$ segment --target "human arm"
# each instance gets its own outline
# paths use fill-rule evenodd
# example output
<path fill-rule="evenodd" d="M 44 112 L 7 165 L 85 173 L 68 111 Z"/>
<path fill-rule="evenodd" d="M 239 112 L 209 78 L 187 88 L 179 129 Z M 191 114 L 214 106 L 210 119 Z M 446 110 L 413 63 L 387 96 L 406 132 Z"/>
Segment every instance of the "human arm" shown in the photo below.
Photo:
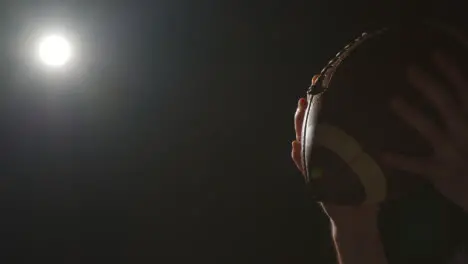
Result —
<path fill-rule="evenodd" d="M 333 221 L 331 221 L 332 229 L 332 236 L 337 255 L 338 263 L 343 264 L 386 264 L 387 261 L 383 245 L 381 240 L 376 217 L 372 216 L 364 219 L 360 219 L 360 221 L 356 223 L 345 223 L 337 224 Z"/>

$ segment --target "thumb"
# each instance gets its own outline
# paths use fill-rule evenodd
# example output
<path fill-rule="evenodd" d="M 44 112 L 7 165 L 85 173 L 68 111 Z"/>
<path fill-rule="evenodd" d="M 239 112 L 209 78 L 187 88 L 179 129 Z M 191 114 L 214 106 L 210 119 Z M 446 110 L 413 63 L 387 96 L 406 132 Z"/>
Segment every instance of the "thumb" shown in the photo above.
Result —
<path fill-rule="evenodd" d="M 299 141 L 295 140 L 292 143 L 292 151 L 291 155 L 294 162 L 296 166 L 299 170 L 302 174 L 303 172 L 302 160 L 301 149 L 301 144 Z"/>

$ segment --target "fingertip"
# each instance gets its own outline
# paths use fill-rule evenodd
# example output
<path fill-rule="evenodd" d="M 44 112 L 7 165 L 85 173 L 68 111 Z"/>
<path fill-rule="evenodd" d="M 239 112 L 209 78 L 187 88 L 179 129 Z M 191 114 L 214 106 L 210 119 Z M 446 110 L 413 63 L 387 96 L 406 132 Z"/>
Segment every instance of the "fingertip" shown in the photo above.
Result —
<path fill-rule="evenodd" d="M 296 140 L 292 142 L 292 147 L 291 156 L 294 163 L 299 170 L 300 171 L 302 172 L 303 169 L 302 166 L 300 147 L 300 142 L 299 142 Z"/>
<path fill-rule="evenodd" d="M 308 103 L 306 98 L 301 98 L 299 104 L 300 102 L 300 105 L 301 109 L 306 108 Z"/>
<path fill-rule="evenodd" d="M 312 85 L 316 85 L 315 84 L 318 79 L 320 75 L 318 74 L 317 74 L 313 76 L 311 81 Z"/>
<path fill-rule="evenodd" d="M 295 149 L 300 146 L 300 142 L 298 140 L 294 140 L 292 143 L 292 148 Z"/>
<path fill-rule="evenodd" d="M 304 106 L 304 104 L 306 101 L 306 99 L 304 98 L 300 98 L 298 101 L 298 105 L 300 108 Z"/>
<path fill-rule="evenodd" d="M 296 158 L 297 154 L 296 155 L 297 149 L 296 151 L 297 146 L 296 148 L 297 144 L 297 140 L 293 140 L 295 141 L 292 141 L 291 146 L 291 155 L 292 159 L 296 162 Z"/>

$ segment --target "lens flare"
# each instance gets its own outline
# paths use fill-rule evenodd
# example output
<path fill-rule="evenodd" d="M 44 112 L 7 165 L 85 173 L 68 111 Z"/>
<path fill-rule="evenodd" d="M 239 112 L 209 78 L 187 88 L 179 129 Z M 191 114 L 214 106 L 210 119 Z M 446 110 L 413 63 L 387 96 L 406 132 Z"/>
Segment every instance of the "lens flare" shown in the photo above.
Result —
<path fill-rule="evenodd" d="M 43 38 L 39 44 L 39 58 L 45 65 L 53 67 L 59 67 L 63 66 L 69 62 L 71 55 L 71 47 L 69 42 L 63 37 L 57 35 L 53 35 Z"/>

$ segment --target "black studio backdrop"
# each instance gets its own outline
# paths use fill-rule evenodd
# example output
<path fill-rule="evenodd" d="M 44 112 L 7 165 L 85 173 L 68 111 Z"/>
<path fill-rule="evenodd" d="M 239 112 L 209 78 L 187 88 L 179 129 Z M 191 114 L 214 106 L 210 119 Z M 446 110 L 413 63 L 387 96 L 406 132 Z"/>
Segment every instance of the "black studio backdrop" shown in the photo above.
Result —
<path fill-rule="evenodd" d="M 290 144 L 293 137 L 293 115 L 298 97 L 304 94 L 312 76 L 348 41 L 361 32 L 404 14 L 434 14 L 456 20 L 453 7 L 442 9 L 431 3 L 320 1 L 117 1 L 3 1 L 2 41 L 3 49 L 1 114 L 2 156 L 0 256 L 16 258 L 17 263 L 42 258 L 63 263 L 85 263 L 98 258 L 105 261 L 117 260 L 123 263 L 183 263 L 188 262 L 225 263 L 331 263 L 334 259 L 327 222 L 319 208 L 304 198 L 302 180 L 290 159 Z M 80 74 L 57 78 L 31 68 L 13 45 L 44 21 L 51 23 L 64 23 L 82 36 L 81 46 L 88 52 Z"/>

